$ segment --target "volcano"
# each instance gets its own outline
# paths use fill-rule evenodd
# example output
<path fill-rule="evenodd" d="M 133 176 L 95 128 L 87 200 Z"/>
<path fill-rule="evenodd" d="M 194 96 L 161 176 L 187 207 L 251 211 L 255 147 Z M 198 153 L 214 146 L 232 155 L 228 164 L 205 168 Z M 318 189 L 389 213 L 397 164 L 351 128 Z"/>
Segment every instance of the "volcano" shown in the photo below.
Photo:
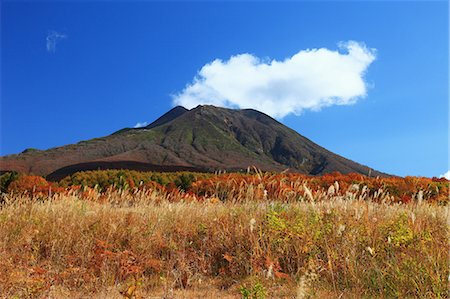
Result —
<path fill-rule="evenodd" d="M 386 176 L 384 174 L 335 154 L 320 146 L 262 112 L 251 109 L 236 110 L 204 105 L 189 110 L 179 106 L 172 109 L 146 127 L 138 128 L 125 128 L 105 137 L 97 138 L 47 150 L 27 150 L 19 154 L 0 157 L 0 171 L 12 170 L 24 173 L 47 176 L 48 179 L 57 180 L 78 171 L 101 169 L 131 169 L 145 171 L 215 171 L 219 170 L 238 171 L 254 166 L 264 171 L 288 171 L 314 175 L 319 175 L 332 172 L 369 174 L 377 176 Z"/>

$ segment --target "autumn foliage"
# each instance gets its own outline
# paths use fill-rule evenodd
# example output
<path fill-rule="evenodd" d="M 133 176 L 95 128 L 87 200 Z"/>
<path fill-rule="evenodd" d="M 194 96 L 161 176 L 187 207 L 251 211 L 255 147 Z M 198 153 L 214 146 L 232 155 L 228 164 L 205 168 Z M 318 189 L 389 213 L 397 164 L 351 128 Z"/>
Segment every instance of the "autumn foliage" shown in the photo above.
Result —
<path fill-rule="evenodd" d="M 0 176 L 0 295 L 13 298 L 73 297 L 124 298 L 162 297 L 187 298 L 253 298 L 300 297 L 336 298 L 344 294 L 350 298 L 401 297 L 443 298 L 447 295 L 449 229 L 446 223 L 449 186 L 447 179 L 412 177 L 369 177 L 357 174 L 332 173 L 321 176 L 313 176 L 291 173 L 263 173 L 257 170 L 249 173 L 212 174 L 183 172 L 177 173 L 149 173 L 121 170 L 79 172 L 59 182 L 48 182 L 43 177 L 11 173 Z M 206 288 L 208 293 L 196 292 Z"/>
<path fill-rule="evenodd" d="M 92 194 L 102 194 L 115 190 L 155 190 L 174 200 L 206 200 L 214 198 L 221 201 L 228 201 L 237 202 L 245 200 L 258 201 L 269 201 L 273 200 L 286 202 L 310 200 L 318 201 L 325 200 L 331 196 L 339 196 L 350 199 L 369 199 L 376 202 L 401 203 L 424 201 L 447 205 L 449 198 L 449 181 L 443 178 L 407 177 L 369 177 L 353 173 L 344 175 L 339 173 L 326 174 L 322 176 L 311 176 L 293 173 L 278 174 L 270 173 L 262 173 L 257 170 L 253 173 L 212 174 L 183 172 L 177 173 L 151 173 L 123 170 L 108 170 L 106 171 L 90 171 L 77 173 L 64 179 L 58 183 L 47 182 L 44 178 L 37 176 L 21 175 L 11 182 L 6 189 L 10 192 L 46 195 L 53 193 L 81 192 L 83 197 L 88 197 Z"/>
<path fill-rule="evenodd" d="M 59 187 L 52 183 L 46 181 L 43 177 L 30 175 L 21 175 L 15 180 L 10 183 L 7 189 L 9 192 L 20 193 L 28 193 L 34 195 L 40 194 L 41 195 L 48 195 L 52 192 L 61 192 L 65 189 Z"/>
<path fill-rule="evenodd" d="M 225 174 L 194 182 L 190 191 L 199 196 L 215 195 L 224 200 L 238 200 L 242 198 L 248 198 L 248 188 L 252 189 L 251 200 L 278 200 L 286 202 L 300 200 L 320 200 L 325 199 L 331 195 L 339 195 L 350 198 L 370 199 L 379 202 L 383 201 L 393 203 L 398 202 L 407 203 L 414 200 L 420 201 L 425 200 L 442 204 L 447 204 L 449 199 L 449 181 L 445 179 L 414 177 L 400 178 L 402 177 L 374 178 L 358 174 L 349 174 L 345 175 L 338 173 L 326 174 L 318 177 L 298 174 L 266 174 L 258 173 L 254 175 L 236 174 Z"/>

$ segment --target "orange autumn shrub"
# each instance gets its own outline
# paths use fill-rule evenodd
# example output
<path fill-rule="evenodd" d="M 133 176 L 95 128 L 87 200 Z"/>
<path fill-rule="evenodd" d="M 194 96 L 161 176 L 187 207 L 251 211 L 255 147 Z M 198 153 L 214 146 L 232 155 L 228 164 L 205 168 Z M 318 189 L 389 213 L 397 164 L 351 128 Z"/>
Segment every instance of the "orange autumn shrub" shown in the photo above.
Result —
<path fill-rule="evenodd" d="M 27 175 L 23 175 L 9 185 L 8 190 L 8 191 L 19 192 L 38 192 L 45 189 L 48 189 L 49 185 L 49 184 L 43 177 L 37 176 Z"/>
<path fill-rule="evenodd" d="M 47 181 L 41 176 L 25 175 L 21 175 L 14 181 L 8 186 L 8 191 L 11 192 L 19 193 L 42 194 L 48 194 L 52 192 L 60 192 L 64 190 L 64 189 L 57 186 Z"/>

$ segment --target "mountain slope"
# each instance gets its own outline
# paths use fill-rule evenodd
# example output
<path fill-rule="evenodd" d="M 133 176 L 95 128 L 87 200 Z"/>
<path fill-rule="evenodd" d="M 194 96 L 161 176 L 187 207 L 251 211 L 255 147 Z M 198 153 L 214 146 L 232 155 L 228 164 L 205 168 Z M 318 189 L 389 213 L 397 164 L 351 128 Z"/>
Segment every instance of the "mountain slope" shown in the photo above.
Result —
<path fill-rule="evenodd" d="M 123 165 L 139 165 L 148 164 L 147 168 L 158 167 L 197 169 L 213 171 L 219 169 L 236 170 L 245 169 L 249 166 L 255 166 L 263 170 L 282 171 L 288 168 L 292 171 L 316 175 L 336 171 L 344 173 L 352 172 L 368 174 L 369 168 L 332 153 L 268 116 L 253 109 L 234 110 L 209 106 L 199 106 L 191 110 L 180 107 L 174 108 L 146 127 L 134 129 L 123 129 L 111 135 L 43 151 L 29 151 L 0 158 L 0 170 L 11 170 L 42 175 L 47 175 L 65 167 L 72 171 L 84 169 L 75 167 L 67 167 L 75 164 L 88 165 L 91 170 L 97 164 L 107 165 L 111 168 L 123 168 Z M 371 170 L 372 175 L 382 175 L 384 174 Z"/>

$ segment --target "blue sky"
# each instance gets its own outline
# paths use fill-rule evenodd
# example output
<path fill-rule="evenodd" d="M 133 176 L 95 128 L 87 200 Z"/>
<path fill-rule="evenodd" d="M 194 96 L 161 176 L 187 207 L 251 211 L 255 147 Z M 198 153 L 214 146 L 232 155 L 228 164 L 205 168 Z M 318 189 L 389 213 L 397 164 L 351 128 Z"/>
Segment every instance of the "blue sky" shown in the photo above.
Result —
<path fill-rule="evenodd" d="M 332 105 L 316 111 L 305 109 L 298 115 L 290 113 L 279 120 L 322 146 L 345 157 L 388 173 L 399 175 L 438 176 L 448 171 L 448 92 L 448 44 L 448 2 L 390 2 L 386 1 L 318 2 L 132 2 L 16 2 L 2 1 L 1 6 L 1 155 L 17 153 L 29 147 L 44 149 L 107 135 L 124 127 L 131 127 L 140 122 L 151 122 L 173 106 L 173 96 L 182 93 L 203 66 L 217 59 L 227 62 L 232 56 L 247 53 L 264 61 L 284 61 L 300 51 L 319 48 L 339 52 L 338 42 L 356 41 L 376 50 L 376 58 L 367 68 L 364 77 L 368 94 L 350 105 Z"/>

